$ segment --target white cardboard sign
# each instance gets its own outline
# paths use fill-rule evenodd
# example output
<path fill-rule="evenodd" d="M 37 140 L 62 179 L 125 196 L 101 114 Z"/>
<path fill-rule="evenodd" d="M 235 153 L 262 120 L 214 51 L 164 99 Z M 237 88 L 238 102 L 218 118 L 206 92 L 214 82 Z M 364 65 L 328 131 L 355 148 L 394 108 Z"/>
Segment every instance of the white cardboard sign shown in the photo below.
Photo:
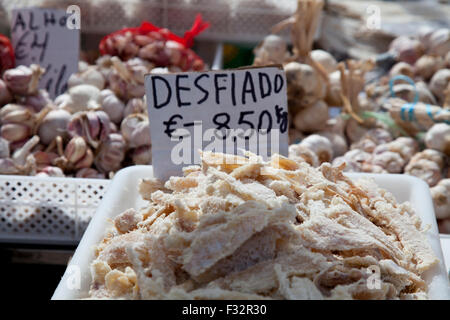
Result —
<path fill-rule="evenodd" d="M 288 155 L 288 120 L 285 71 L 276 66 L 265 67 L 203 72 L 193 72 L 169 74 L 146 74 L 145 85 L 152 142 L 152 162 L 155 177 L 164 180 L 173 175 L 180 175 L 182 167 L 200 163 L 198 150 L 221 152 L 231 154 L 242 154 L 239 150 L 248 150 L 265 158 L 274 153 Z"/>
<path fill-rule="evenodd" d="M 21 8 L 12 11 L 11 28 L 11 36 L 17 65 L 25 65 L 38 64 L 47 70 L 40 80 L 39 87 L 47 90 L 52 98 L 64 93 L 67 89 L 67 81 L 70 75 L 78 70 L 80 29 L 67 27 L 67 19 L 69 16 L 64 10 L 58 9 L 28 8 Z"/>

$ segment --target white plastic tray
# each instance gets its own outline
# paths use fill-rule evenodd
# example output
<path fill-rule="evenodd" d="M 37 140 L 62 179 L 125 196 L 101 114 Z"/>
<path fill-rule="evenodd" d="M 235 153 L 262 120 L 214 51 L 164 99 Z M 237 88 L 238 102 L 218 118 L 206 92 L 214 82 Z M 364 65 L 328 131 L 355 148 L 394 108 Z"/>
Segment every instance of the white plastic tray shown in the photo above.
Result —
<path fill-rule="evenodd" d="M 52 299 L 77 299 L 87 297 L 91 280 L 89 265 L 94 258 L 94 248 L 102 239 L 106 230 L 110 226 L 106 220 L 113 218 L 125 210 L 132 207 L 137 208 L 142 207 L 145 203 L 140 197 L 137 191 L 139 179 L 152 177 L 152 166 L 135 166 L 120 170 L 113 179 L 109 189 L 87 229 L 66 271 L 53 295 Z M 431 299 L 449 299 L 448 280 L 443 260 L 438 231 L 433 209 L 431 197 L 427 185 L 420 179 L 406 175 L 368 174 L 361 174 L 353 173 L 348 175 L 352 178 L 359 178 L 368 176 L 373 177 L 379 186 L 388 190 L 401 202 L 410 201 L 424 223 L 432 226 L 427 234 L 433 250 L 441 262 L 427 273 L 425 279 L 429 286 L 429 295 Z"/>
<path fill-rule="evenodd" d="M 105 179 L 57 178 L 50 178 L 7 175 L 0 175 L 0 242 L 19 243 L 47 244 L 56 245 L 64 244 L 68 245 L 77 244 L 95 212 L 105 193 L 110 181 Z"/>

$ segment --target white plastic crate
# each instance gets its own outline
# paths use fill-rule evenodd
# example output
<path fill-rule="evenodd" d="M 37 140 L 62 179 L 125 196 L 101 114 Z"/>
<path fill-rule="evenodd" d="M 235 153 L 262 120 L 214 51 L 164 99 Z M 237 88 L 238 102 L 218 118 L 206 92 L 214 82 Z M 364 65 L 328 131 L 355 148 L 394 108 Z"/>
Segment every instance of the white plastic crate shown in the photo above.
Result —
<path fill-rule="evenodd" d="M 211 26 L 197 37 L 203 39 L 218 41 L 259 42 L 267 35 L 275 24 L 291 16 L 296 10 L 297 2 L 293 0 L 144 0 L 101 0 L 97 1 L 85 0 L 0 0 L 0 17 L 4 16 L 0 23 L 4 27 L 8 27 L 12 9 L 17 8 L 34 6 L 39 7 L 53 7 L 66 8 L 70 5 L 79 5 L 81 13 L 81 29 L 82 33 L 103 34 L 112 32 L 125 27 L 135 27 L 145 20 L 150 22 L 159 27 L 165 27 L 177 34 L 182 36 L 186 30 L 190 29 L 197 13 L 202 14 L 203 20 L 210 22 Z M 280 34 L 289 40 L 289 31 L 285 30 Z"/>
<path fill-rule="evenodd" d="M 72 258 L 52 298 L 56 300 L 87 298 L 91 281 L 90 264 L 95 257 L 95 248 L 111 225 L 110 220 L 128 208 L 139 208 L 148 203 L 139 196 L 138 185 L 140 179 L 152 177 L 153 171 L 152 166 L 134 166 L 120 170 L 115 176 L 103 201 L 99 206 L 96 214 L 89 225 Z M 378 185 L 392 193 L 399 202 L 409 201 L 414 208 L 424 224 L 431 226 L 426 234 L 429 242 L 436 256 L 440 259 L 440 263 L 436 265 L 425 273 L 424 277 L 429 287 L 429 295 L 431 299 L 449 299 L 448 280 L 446 271 L 430 192 L 426 183 L 415 177 L 402 174 L 376 174 L 348 173 L 349 178 L 356 179 L 366 177 L 373 178 Z M 73 279 L 74 271 L 81 276 L 79 286 L 73 286 Z"/>
<path fill-rule="evenodd" d="M 0 242 L 54 244 L 74 244 L 78 243 L 104 195 L 111 180 L 95 179 L 65 178 L 50 178 L 0 175 Z"/>

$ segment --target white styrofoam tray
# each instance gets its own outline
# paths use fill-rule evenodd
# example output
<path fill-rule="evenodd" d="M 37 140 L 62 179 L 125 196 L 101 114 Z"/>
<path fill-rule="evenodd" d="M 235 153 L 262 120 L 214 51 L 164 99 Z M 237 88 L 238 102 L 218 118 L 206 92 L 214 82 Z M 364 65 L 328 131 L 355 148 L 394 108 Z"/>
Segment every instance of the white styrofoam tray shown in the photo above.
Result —
<path fill-rule="evenodd" d="M 81 238 L 91 218 L 94 214 L 106 191 L 110 181 L 105 179 L 65 178 L 55 177 L 42 177 L 7 175 L 0 175 L 0 242 L 17 243 L 24 243 L 62 245 L 76 245 Z"/>
<path fill-rule="evenodd" d="M 98 208 L 96 213 L 90 223 L 52 298 L 56 300 L 63 299 L 77 299 L 87 297 L 91 280 L 90 269 L 90 264 L 94 257 L 94 248 L 99 243 L 110 226 L 107 220 L 113 218 L 128 208 L 139 208 L 146 204 L 137 191 L 139 179 L 151 177 L 153 170 L 151 166 L 133 166 L 121 170 L 115 175 L 106 195 Z M 352 173 L 347 175 L 353 178 L 372 177 L 380 187 L 384 188 L 391 192 L 399 202 L 410 201 L 425 225 L 431 225 L 426 235 L 440 263 L 426 273 L 425 278 L 429 286 L 429 295 L 431 299 L 449 299 L 448 280 L 445 268 L 431 197 L 428 186 L 422 180 L 408 175 L 380 174 L 368 174 Z"/>

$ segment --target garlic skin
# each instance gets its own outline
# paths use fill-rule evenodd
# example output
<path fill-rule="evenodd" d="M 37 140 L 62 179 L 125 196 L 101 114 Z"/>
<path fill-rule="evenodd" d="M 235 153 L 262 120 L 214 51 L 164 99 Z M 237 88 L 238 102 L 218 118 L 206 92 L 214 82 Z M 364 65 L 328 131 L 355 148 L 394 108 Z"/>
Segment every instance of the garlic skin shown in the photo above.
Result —
<path fill-rule="evenodd" d="M 450 81 L 450 69 L 442 69 L 438 71 L 432 76 L 432 77 L 429 84 L 429 87 L 432 93 L 438 98 L 440 104 L 444 102 L 445 96 L 444 92 L 449 85 Z"/>
<path fill-rule="evenodd" d="M 317 156 L 320 164 L 324 162 L 330 162 L 333 157 L 333 149 L 330 141 L 326 138 L 317 134 L 312 134 L 300 142 L 300 146 L 307 148 L 314 152 Z"/>
<path fill-rule="evenodd" d="M 445 59 L 445 64 L 447 68 L 450 68 L 450 51 L 446 54 Z"/>
<path fill-rule="evenodd" d="M 423 180 L 431 187 L 437 184 L 442 177 L 441 170 L 439 166 L 435 162 L 425 159 L 418 159 L 420 160 L 410 161 L 405 168 L 405 174 L 415 176 Z"/>
<path fill-rule="evenodd" d="M 436 218 L 441 219 L 446 219 L 450 218 L 450 179 L 442 179 L 438 184 L 430 189 L 431 195 L 432 195 L 435 212 Z"/>
<path fill-rule="evenodd" d="M 0 81 L 0 107 L 11 102 L 13 99 L 13 97 L 6 84 L 1 78 Z"/>
<path fill-rule="evenodd" d="M 145 145 L 149 145 L 151 140 L 150 137 L 150 131 L 148 117 L 142 114 L 131 114 L 124 119 L 121 124 L 120 129 L 121 133 L 128 144 L 129 148 L 136 148 Z"/>
<path fill-rule="evenodd" d="M 443 123 L 437 123 L 430 128 L 427 132 L 425 136 L 425 142 L 426 146 L 430 149 L 434 149 L 444 153 L 448 156 L 450 156 L 450 125 Z"/>
<path fill-rule="evenodd" d="M 125 139 L 121 136 L 123 135 L 113 133 L 108 135 L 107 140 L 103 141 L 99 148 L 96 156 L 94 161 L 97 169 L 101 172 L 105 173 L 114 172 L 121 168 L 121 162 L 125 159 L 126 145 Z"/>
<path fill-rule="evenodd" d="M 0 174 L 5 175 L 17 175 L 21 174 L 21 170 L 14 162 L 11 158 L 0 158 Z"/>
<path fill-rule="evenodd" d="M 399 154 L 402 159 L 404 160 L 405 164 L 410 161 L 413 155 L 417 153 L 419 149 L 418 143 L 412 138 L 406 137 L 400 137 L 395 140 L 391 142 L 385 144 L 379 145 L 375 148 L 373 152 L 375 155 L 380 154 L 386 152 L 393 152 Z"/>
<path fill-rule="evenodd" d="M 358 149 L 354 149 L 349 151 L 342 156 L 334 159 L 332 163 L 333 166 L 339 166 L 343 163 L 347 164 L 344 170 L 346 172 L 363 172 L 363 165 L 371 160 L 371 155 L 368 153 Z"/>
<path fill-rule="evenodd" d="M 100 92 L 99 102 L 101 106 L 101 109 L 107 113 L 111 121 L 118 124 L 122 121 L 125 107 L 124 103 L 114 94 L 114 92 L 108 89 L 105 89 Z"/>
<path fill-rule="evenodd" d="M 412 66 L 408 63 L 401 61 L 394 65 L 389 72 L 389 76 L 392 77 L 394 77 L 400 75 L 404 75 L 409 77 L 413 79 L 414 77 L 414 71 Z"/>
<path fill-rule="evenodd" d="M 371 140 L 377 145 L 388 143 L 394 140 L 393 139 L 393 138 L 389 131 L 386 130 L 381 128 L 374 128 L 376 129 L 371 129 L 367 131 L 364 137 Z"/>
<path fill-rule="evenodd" d="M 415 75 L 419 76 L 425 80 L 429 80 L 437 71 L 445 67 L 445 63 L 444 59 L 440 56 L 424 55 L 417 60 L 414 66 Z"/>
<path fill-rule="evenodd" d="M 51 143 L 57 136 L 61 136 L 64 140 L 68 135 L 67 130 L 67 126 L 70 120 L 71 116 L 69 112 L 62 109 L 56 109 L 49 112 L 43 119 L 39 126 L 38 131 L 37 131 L 42 143 L 47 145 Z"/>
<path fill-rule="evenodd" d="M 58 167 L 52 166 L 48 166 L 43 168 L 35 175 L 38 177 L 65 177 L 64 172 Z"/>
<path fill-rule="evenodd" d="M 436 30 L 430 35 L 428 45 L 428 53 L 438 56 L 443 56 L 447 53 L 450 52 L 450 29 L 446 28 L 442 28 Z"/>
<path fill-rule="evenodd" d="M 123 112 L 123 116 L 124 118 L 130 115 L 131 114 L 139 113 L 143 114 L 147 114 L 147 108 L 145 104 L 143 99 L 139 98 L 131 98 L 127 103 Z"/>
<path fill-rule="evenodd" d="M 364 138 L 360 140 L 351 144 L 350 148 L 351 150 L 355 150 L 358 149 L 368 153 L 372 153 L 376 147 L 377 145 L 374 141 L 368 138 Z"/>
<path fill-rule="evenodd" d="M 150 164 L 152 159 L 151 146 L 149 145 L 144 145 L 135 149 L 131 152 L 131 156 L 132 162 L 136 165 L 146 165 Z"/>
<path fill-rule="evenodd" d="M 333 151 L 333 157 L 338 157 L 344 155 L 348 150 L 348 146 L 346 140 L 344 136 L 339 134 L 327 131 L 320 131 L 322 132 L 318 132 L 318 135 L 324 136 L 326 138 L 331 142 Z"/>
<path fill-rule="evenodd" d="M 328 107 L 324 101 L 320 100 L 309 106 L 302 109 L 297 112 L 294 119 L 294 124 L 297 130 L 304 132 L 315 132 L 322 129 L 325 125 L 329 117 L 328 112 Z"/>
<path fill-rule="evenodd" d="M 102 73 L 97 70 L 97 66 L 87 66 L 86 68 L 77 73 L 71 75 L 68 80 L 68 87 L 71 88 L 80 85 L 84 84 L 91 85 L 96 87 L 100 90 L 104 89 L 105 85 L 105 79 Z"/>
<path fill-rule="evenodd" d="M 75 175 L 76 178 L 83 178 L 100 179 L 104 179 L 106 178 L 104 173 L 101 173 L 96 170 L 92 168 L 82 168 L 77 171 Z"/>
<path fill-rule="evenodd" d="M 288 54 L 287 49 L 287 45 L 284 39 L 277 35 L 272 34 L 265 37 L 260 46 L 259 46 L 254 49 L 255 58 L 254 65 L 277 64 L 282 64 L 286 59 Z"/>
<path fill-rule="evenodd" d="M 71 98 L 66 100 L 58 106 L 61 108 L 68 109 L 71 113 L 75 113 L 80 111 L 84 111 L 92 109 L 98 109 L 99 107 L 100 90 L 95 86 L 84 84 L 83 84 L 70 88 L 68 92 L 70 97 Z"/>
<path fill-rule="evenodd" d="M 405 36 L 400 36 L 392 41 L 389 48 L 389 52 L 396 54 L 397 60 L 401 61 L 406 62 L 412 65 L 415 63 L 418 58 L 424 54 L 425 50 L 423 46 L 420 41 L 411 37 Z"/>
<path fill-rule="evenodd" d="M 290 62 L 283 67 L 286 73 L 287 85 L 288 104 L 290 109 L 295 110 L 309 106 L 316 102 L 316 101 L 325 97 L 326 92 L 326 88 L 319 77 L 316 71 L 310 66 L 305 64 L 301 64 L 297 62 Z"/>
<path fill-rule="evenodd" d="M 317 156 L 313 151 L 306 147 L 299 144 L 293 144 L 288 147 L 290 148 L 289 149 L 288 158 L 298 162 L 306 162 L 310 165 L 314 167 L 318 167 L 319 165 L 319 160 Z"/>
<path fill-rule="evenodd" d="M 333 72 L 337 70 L 337 62 L 335 58 L 331 54 L 326 51 L 318 49 L 316 50 L 312 50 L 310 53 L 311 59 L 318 63 L 325 69 L 328 74 Z"/>
<path fill-rule="evenodd" d="M 426 149 L 422 151 L 417 153 L 411 158 L 410 163 L 423 159 L 431 161 L 437 164 L 441 172 L 444 168 L 446 164 L 446 157 L 442 152 L 432 149 Z"/>
<path fill-rule="evenodd" d="M 7 140 L 1 137 L 0 138 L 0 159 L 4 158 L 8 158 L 10 156 L 9 143 Z"/>
<path fill-rule="evenodd" d="M 394 152 L 390 151 L 384 151 L 386 152 L 378 153 L 374 154 L 371 163 L 375 165 L 379 166 L 386 170 L 390 173 L 401 173 L 406 163 L 399 153 Z"/>
<path fill-rule="evenodd" d="M 86 111 L 73 114 L 67 126 L 67 131 L 71 137 L 80 136 L 84 138 L 93 148 L 97 148 L 101 142 L 107 137 L 111 130 L 110 121 L 108 115 L 103 111 Z"/>
<path fill-rule="evenodd" d="M 3 75 L 3 79 L 11 93 L 23 96 L 33 94 L 37 91 L 38 87 L 39 78 L 44 74 L 45 70 L 36 64 L 33 64 L 29 67 L 22 65 L 12 69 L 6 70 Z"/>

